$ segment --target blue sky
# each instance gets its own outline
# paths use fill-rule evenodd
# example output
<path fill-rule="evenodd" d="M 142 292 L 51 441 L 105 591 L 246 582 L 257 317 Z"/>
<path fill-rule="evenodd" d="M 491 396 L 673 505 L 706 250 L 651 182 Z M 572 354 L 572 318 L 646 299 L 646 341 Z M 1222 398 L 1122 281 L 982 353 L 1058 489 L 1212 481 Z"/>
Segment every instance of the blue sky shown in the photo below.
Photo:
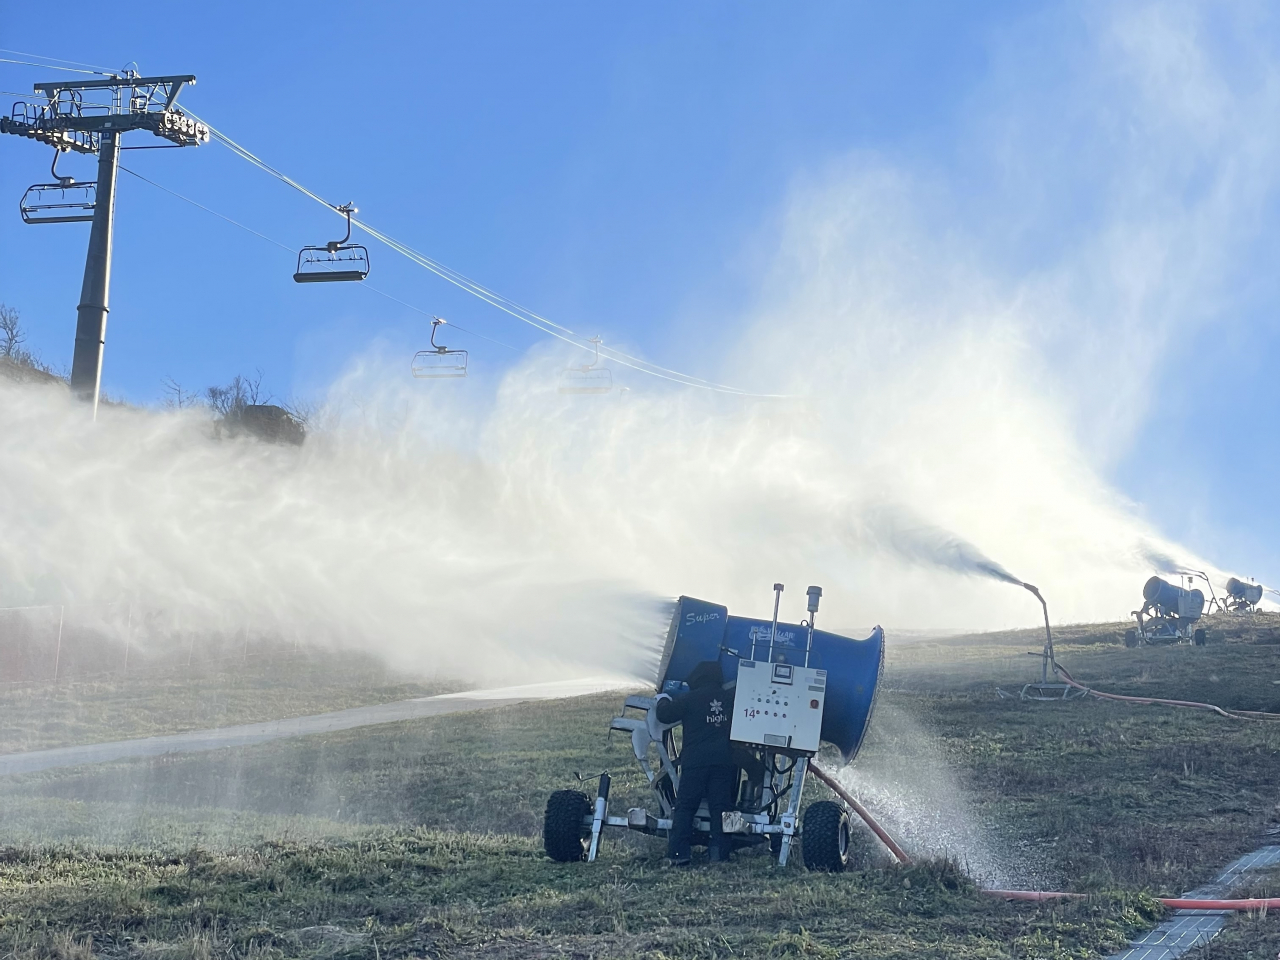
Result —
<path fill-rule="evenodd" d="M 789 197 L 849 156 L 871 156 L 912 178 L 920 207 L 941 196 L 940 228 L 972 233 L 990 270 L 1005 279 L 1048 269 L 1117 225 L 1195 208 L 1198 186 L 1236 161 L 1231 140 L 1185 146 L 1190 168 L 1150 179 L 1124 144 L 1182 152 L 1181 132 L 1141 125 L 1149 90 L 1122 109 L 1089 84 L 1098 63 L 1124 77 L 1126 53 L 1106 44 L 1099 6 L 844 2 L 779 5 L 729 3 L 616 5 L 417 4 L 179 5 L 146 30 L 93 4 L 64 3 L 56 32 L 37 6 L 6 10 L 0 47 L 116 67 L 135 60 L 144 73 L 194 72 L 200 80 L 181 102 L 262 157 L 335 202 L 353 200 L 370 223 L 559 322 L 701 376 L 724 376 L 723 354 L 738 338 L 778 245 Z M 198 388 L 256 368 L 279 397 L 317 392 L 372 341 L 407 357 L 427 342 L 425 317 L 354 285 L 294 285 L 289 254 L 122 174 L 104 390 L 142 403 L 159 399 L 164 377 Z M 1270 504 L 1277 461 L 1270 439 L 1277 396 L 1276 198 L 1265 184 L 1231 210 L 1248 212 L 1221 229 L 1233 262 L 1176 304 L 1186 315 L 1157 347 L 1133 427 L 1098 461 L 1107 478 L 1164 532 L 1245 573 L 1273 570 L 1280 525 Z M 35 351 L 56 365 L 68 364 L 88 225 L 26 227 L 13 208 L 26 185 L 47 179 L 49 151 L 14 137 L 0 142 L 0 194 L 14 204 L 0 220 L 0 300 L 22 311 Z M 337 237 L 335 219 L 214 144 L 193 150 L 126 152 L 125 165 L 292 247 Z M 454 334 L 471 351 L 478 389 L 519 358 L 539 335 L 372 244 L 371 286 L 512 346 L 514 351 Z M 1207 75 L 1247 124 L 1256 86 L 1279 50 L 1275 20 L 1259 5 L 1234 6 L 1219 16 L 1193 4 L 1172 4 L 1170 18 L 1208 51 Z M 56 72 L 0 63 L 0 90 L 21 92 Z M 1133 216 L 1122 200 L 1146 181 L 1158 192 Z M 1105 317 L 1112 288 L 1102 283 L 1081 300 Z M 65 168 L 88 180 L 91 167 L 74 157 Z M 1102 381 L 1081 391 L 1105 395 L 1116 384 Z M 1085 449 L 1098 419 L 1082 418 Z M 1170 102 L 1187 93 L 1170 83 Z"/>
<path fill-rule="evenodd" d="M 146 72 L 192 72 L 200 79 L 182 101 L 243 144 L 327 197 L 355 201 L 370 222 L 569 326 L 624 337 L 668 362 L 707 367 L 707 359 L 668 353 L 690 321 L 717 326 L 753 291 L 747 240 L 767 227 L 796 173 L 860 145 L 888 145 L 911 152 L 946 151 L 956 103 L 982 68 L 984 23 L 904 4 L 888 16 L 871 4 L 812 5 L 805 14 L 732 4 L 602 9 L 597 5 L 373 5 L 354 17 L 340 4 L 319 4 L 305 17 L 287 8 L 242 7 L 240 15 L 180 10 L 165 35 L 200 39 L 180 46 L 84 11 L 46 54 L 110 65 L 135 59 Z M 309 378 L 295 367 L 301 353 L 332 369 L 342 361 L 326 345 L 389 330 L 422 330 L 413 314 L 352 289 L 301 289 L 290 283 L 287 256 L 124 175 L 121 185 L 112 323 L 105 379 L 108 389 L 138 399 L 155 396 L 162 376 L 209 383 L 255 365 L 282 391 Z M 134 152 L 125 165 L 291 245 L 328 239 L 335 226 L 324 213 L 215 146 L 180 153 Z M 70 343 L 57 317 L 73 315 L 87 226 L 32 228 L 8 217 L 0 227 L 10 253 L 0 281 L 31 323 L 37 348 L 62 363 Z M 521 348 L 529 333 L 383 251 L 374 251 L 377 285 L 431 312 L 457 317 Z M 48 169 L 45 151 L 17 140 L 6 144 L 3 188 L 14 195 Z M 3 45 L 25 50 L 16 38 L 41 35 L 38 15 L 15 10 Z M 2 64 L 7 91 L 56 73 Z M 150 298 L 145 292 L 161 273 L 183 293 L 177 300 Z M 476 344 L 477 359 L 501 363 L 507 357 Z"/>

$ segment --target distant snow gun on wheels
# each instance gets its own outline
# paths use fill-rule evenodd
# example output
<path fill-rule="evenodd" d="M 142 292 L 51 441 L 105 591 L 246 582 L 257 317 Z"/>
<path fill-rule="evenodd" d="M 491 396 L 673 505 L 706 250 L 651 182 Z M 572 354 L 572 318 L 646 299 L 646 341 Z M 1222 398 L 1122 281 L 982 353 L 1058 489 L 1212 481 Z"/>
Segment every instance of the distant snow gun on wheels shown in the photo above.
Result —
<path fill-rule="evenodd" d="M 1225 584 L 1226 594 L 1224 601 L 1225 610 L 1229 612 L 1253 612 L 1263 598 L 1264 588 L 1261 584 L 1244 582 L 1234 577 L 1230 577 Z"/>
<path fill-rule="evenodd" d="M 722 818 L 724 835 L 737 847 L 766 844 L 784 867 L 798 838 L 807 868 L 843 871 L 857 851 L 850 807 L 833 801 L 813 801 L 800 817 L 803 790 L 821 741 L 836 746 L 846 764 L 855 758 L 868 728 L 883 667 L 884 635 L 880 626 L 862 641 L 813 628 L 822 588 L 808 587 L 808 618 L 797 625 L 778 621 L 782 584 L 775 584 L 773 620 L 731 616 L 725 606 L 683 596 L 678 601 L 666 640 L 654 695 L 630 695 L 609 729 L 630 736 L 633 753 L 652 790 L 652 807 L 633 806 L 620 816 L 609 807 L 610 776 L 602 773 L 595 799 L 577 790 L 557 790 L 549 799 L 543 824 L 546 854 L 558 862 L 595 861 L 605 829 L 619 828 L 665 838 L 671 829 L 681 770 L 676 730 L 656 718 L 658 695 L 681 693 L 699 662 L 719 661 L 726 688 L 736 687 L 730 737 L 737 769 L 736 791 Z M 694 843 L 705 843 L 712 829 L 705 800 L 694 819 Z M 814 767 L 813 773 L 827 782 L 830 775 Z"/>
<path fill-rule="evenodd" d="M 1204 613 L 1205 599 L 1202 590 L 1175 586 L 1157 576 L 1152 576 L 1143 587 L 1144 605 L 1132 614 L 1137 619 L 1137 627 L 1126 631 L 1125 645 L 1131 647 L 1143 644 L 1170 644 L 1190 642 L 1198 646 L 1205 644 L 1206 631 L 1197 625 Z"/>

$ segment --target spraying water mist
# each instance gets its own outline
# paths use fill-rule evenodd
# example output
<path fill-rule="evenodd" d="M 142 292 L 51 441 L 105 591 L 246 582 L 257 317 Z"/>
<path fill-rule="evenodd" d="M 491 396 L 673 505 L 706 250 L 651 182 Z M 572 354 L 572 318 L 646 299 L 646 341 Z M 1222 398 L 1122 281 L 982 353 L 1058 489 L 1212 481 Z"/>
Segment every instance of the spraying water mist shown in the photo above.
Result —
<path fill-rule="evenodd" d="M 953 190 L 882 156 L 852 154 L 795 183 L 753 309 L 704 337 L 686 336 L 694 369 L 753 391 L 797 398 L 762 402 L 669 387 L 616 368 L 613 395 L 566 398 L 553 385 L 571 359 L 551 348 L 530 351 L 488 396 L 473 384 L 413 383 L 404 357 L 367 350 L 329 388 L 320 427 L 301 451 L 212 438 L 206 424 L 186 413 L 107 409 L 96 428 L 58 391 L 0 386 L 0 599 L 7 604 L 133 599 L 198 623 L 247 625 L 300 640 L 372 648 L 400 663 L 501 683 L 604 671 L 647 678 L 670 598 L 685 592 L 752 612 L 774 581 L 823 582 L 833 626 L 996 627 L 1027 623 L 1025 598 L 1005 588 L 1023 576 L 1051 591 L 1060 620 L 1122 618 L 1157 553 L 1193 570 L 1214 570 L 1193 552 L 1168 541 L 1104 477 L 1144 417 L 1168 332 L 1201 324 L 1235 264 L 1230 226 L 1271 192 L 1277 167 L 1264 136 L 1277 85 L 1261 83 L 1232 110 L 1195 111 L 1166 96 L 1171 69 L 1192 89 L 1213 89 L 1218 62 L 1209 53 L 1168 64 L 1167 50 L 1198 49 L 1198 37 L 1152 47 L 1152 14 L 1095 15 L 1085 56 L 1125 71 L 1079 63 L 1072 82 L 1031 101 L 995 81 L 974 100 L 969 149 L 996 173 L 981 189 L 967 181 Z M 1044 196 L 1064 136 L 1095 143 L 1106 166 L 1075 168 L 1096 204 L 1064 244 L 1060 217 L 1078 195 Z M 1100 129 L 1075 102 L 1106 103 L 1127 122 Z M 1185 197 L 1178 217 L 1157 197 Z M 387 325 L 371 311 L 366 329 Z"/>
<path fill-rule="evenodd" d="M 708 596 L 746 610 L 759 603 L 760 584 L 787 577 L 830 582 L 833 614 L 846 624 L 875 619 L 906 625 L 989 625 L 1026 616 L 995 593 L 967 591 L 954 572 L 1020 582 L 964 539 L 915 517 L 916 506 L 884 503 L 888 475 L 913 471 L 911 450 L 882 448 L 873 463 L 844 446 L 849 421 L 778 407 L 727 407 L 725 400 L 686 393 L 630 393 L 588 405 L 555 393 L 545 357 L 535 356 L 508 376 L 489 415 L 478 415 L 465 394 L 422 393 L 374 361 L 360 362 L 333 392 L 325 422 L 301 451 L 214 437 L 206 421 L 184 412 L 105 411 L 95 426 L 57 390 L 5 388 L 1 405 L 6 539 L 0 557 L 6 604 L 124 599 L 181 610 L 187 623 L 247 625 L 312 642 L 349 644 L 378 650 L 407 665 L 510 682 L 600 671 L 648 678 L 665 623 L 666 599 L 681 593 Z M 1034 551 L 1009 543 L 1001 549 L 1043 569 L 1122 567 L 1133 539 L 1151 534 L 1121 512 L 1076 495 L 1066 539 L 1047 531 Z M 981 492 L 957 483 L 940 512 L 981 513 Z M 904 582 L 927 585 L 931 596 L 948 598 L 944 610 L 925 609 L 894 596 Z M 1006 540 L 1000 524 L 980 523 L 976 531 L 998 545 Z M 1081 528 L 1093 530 L 1089 549 L 1112 554 L 1081 557 Z M 908 483 L 899 495 L 926 502 Z M 1005 509 L 1036 509 L 1026 497 Z"/>

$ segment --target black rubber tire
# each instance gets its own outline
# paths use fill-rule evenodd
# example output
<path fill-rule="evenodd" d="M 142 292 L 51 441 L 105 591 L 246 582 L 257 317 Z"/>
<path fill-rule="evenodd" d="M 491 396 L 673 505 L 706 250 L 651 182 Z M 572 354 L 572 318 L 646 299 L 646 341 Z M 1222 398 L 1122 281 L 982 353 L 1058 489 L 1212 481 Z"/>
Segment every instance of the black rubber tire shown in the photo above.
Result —
<path fill-rule="evenodd" d="M 1196 646 L 1204 646 L 1206 642 L 1206 632 L 1203 628 L 1199 628 L 1193 631 L 1193 644 Z"/>
<path fill-rule="evenodd" d="M 805 812 L 803 820 L 802 841 L 803 860 L 806 868 L 812 871 L 843 872 L 849 864 L 851 850 L 853 846 L 853 831 L 846 808 L 836 802 L 823 800 L 812 803 Z"/>
<path fill-rule="evenodd" d="M 579 862 L 585 858 L 586 852 L 584 841 L 589 835 L 589 829 L 584 824 L 584 818 L 590 815 L 592 808 L 591 800 L 582 792 L 570 790 L 555 791 L 549 798 L 545 810 L 543 833 L 545 851 L 550 858 L 559 862 Z"/>
<path fill-rule="evenodd" d="M 1125 647 L 1130 648 L 1138 647 L 1139 639 L 1136 629 L 1130 629 L 1125 632 L 1124 639 L 1124 643 Z"/>

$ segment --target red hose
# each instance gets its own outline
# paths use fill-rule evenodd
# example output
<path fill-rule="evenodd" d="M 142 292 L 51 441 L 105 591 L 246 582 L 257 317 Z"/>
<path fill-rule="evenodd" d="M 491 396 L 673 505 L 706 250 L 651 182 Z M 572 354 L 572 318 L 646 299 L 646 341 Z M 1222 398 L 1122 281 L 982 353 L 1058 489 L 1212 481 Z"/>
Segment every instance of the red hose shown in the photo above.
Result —
<path fill-rule="evenodd" d="M 1280 909 L 1280 898 L 1263 898 L 1226 900 L 1212 899 L 1158 898 L 1165 906 L 1175 909 L 1200 910 L 1231 910 L 1236 911 Z"/>
<path fill-rule="evenodd" d="M 814 762 L 810 761 L 809 768 L 816 777 L 826 785 L 858 814 L 897 859 L 905 865 L 911 864 L 912 860 L 891 835 L 880 826 L 865 807 L 860 803 L 829 774 Z"/>
<path fill-rule="evenodd" d="M 1173 909 L 1227 911 L 1239 911 L 1280 909 L 1280 898 L 1218 899 L 1155 898 L 1162 904 Z M 1038 902 L 1059 899 L 1079 899 L 1088 896 L 1080 893 L 1032 891 L 982 890 L 986 894 L 1010 900 Z"/>
<path fill-rule="evenodd" d="M 1061 675 L 1067 684 L 1097 698 L 1102 699 L 1148 705 L 1162 705 L 1193 708 L 1209 710 L 1227 718 L 1241 720 L 1280 720 L 1280 714 L 1257 711 L 1241 711 L 1229 712 L 1218 706 L 1206 703 L 1156 698 L 1138 697 L 1104 693 L 1085 686 L 1074 680 L 1067 670 L 1055 661 L 1053 665 L 1056 672 Z"/>

